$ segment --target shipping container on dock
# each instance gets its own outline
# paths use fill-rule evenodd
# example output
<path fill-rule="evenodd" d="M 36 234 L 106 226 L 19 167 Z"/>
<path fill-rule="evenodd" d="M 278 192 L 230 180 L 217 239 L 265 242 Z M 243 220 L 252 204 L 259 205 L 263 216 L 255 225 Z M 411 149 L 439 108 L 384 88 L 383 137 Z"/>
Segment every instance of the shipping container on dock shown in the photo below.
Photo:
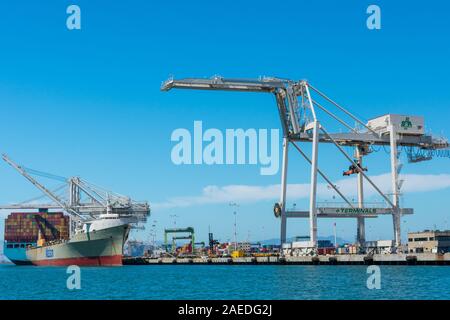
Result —
<path fill-rule="evenodd" d="M 51 240 L 68 240 L 70 236 L 70 217 L 65 215 L 61 212 L 49 212 L 45 209 L 42 209 L 37 212 L 13 212 L 5 219 L 4 246 L 4 255 L 15 264 L 20 265 L 30 264 L 26 256 L 26 247 L 35 246 L 37 242 L 40 228 L 35 216 L 39 216 L 40 220 L 46 222 L 41 224 L 44 238 Z M 55 239 L 52 228 L 58 231 L 59 235 L 58 239 Z"/>
<path fill-rule="evenodd" d="M 333 247 L 330 247 L 326 248 L 318 248 L 318 255 L 331 255 L 335 254 L 336 250 L 337 249 Z"/>

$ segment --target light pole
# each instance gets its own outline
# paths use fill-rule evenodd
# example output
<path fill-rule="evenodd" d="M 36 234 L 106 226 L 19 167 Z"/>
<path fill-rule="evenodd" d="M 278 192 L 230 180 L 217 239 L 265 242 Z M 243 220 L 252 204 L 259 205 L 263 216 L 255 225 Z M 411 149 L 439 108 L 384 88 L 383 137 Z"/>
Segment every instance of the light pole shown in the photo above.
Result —
<path fill-rule="evenodd" d="M 169 216 L 175 220 L 173 220 L 174 222 L 174 227 L 176 230 L 176 218 L 179 217 L 175 214 Z"/>
<path fill-rule="evenodd" d="M 234 251 L 237 251 L 237 209 L 234 209 L 233 213 L 234 215 Z M 229 206 L 232 207 L 237 208 L 240 206 L 236 203 L 230 203 Z"/>
<path fill-rule="evenodd" d="M 155 220 L 154 219 L 152 227 L 153 233 L 152 232 L 153 240 L 153 250 L 155 250 L 156 242 L 156 225 L 157 221 Z"/>
<path fill-rule="evenodd" d="M 334 232 L 334 240 L 335 248 L 339 247 L 337 245 L 337 233 L 336 229 L 337 225 L 336 227 L 336 221 L 333 226 Z"/>

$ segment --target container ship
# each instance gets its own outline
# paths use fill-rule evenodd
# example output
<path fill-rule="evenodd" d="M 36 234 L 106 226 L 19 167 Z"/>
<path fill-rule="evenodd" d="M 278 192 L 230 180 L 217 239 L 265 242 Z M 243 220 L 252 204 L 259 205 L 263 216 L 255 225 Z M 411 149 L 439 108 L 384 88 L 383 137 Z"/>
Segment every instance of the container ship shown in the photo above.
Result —
<path fill-rule="evenodd" d="M 134 201 L 127 197 L 101 188 L 87 182 L 78 177 L 66 178 L 56 176 L 23 167 L 15 163 L 4 154 L 3 159 L 49 198 L 52 202 L 47 204 L 23 203 L 15 205 L 0 206 L 0 209 L 10 209 L 37 210 L 37 212 L 12 212 L 5 221 L 5 232 L 4 255 L 16 265 L 59 266 L 77 265 L 82 266 L 121 266 L 123 254 L 124 245 L 127 240 L 131 229 L 141 223 L 145 223 L 147 218 L 150 214 L 150 207 L 147 202 L 140 202 Z M 59 193 L 50 190 L 34 178 L 31 174 L 54 178 L 65 183 L 57 189 Z M 49 210 L 61 210 L 57 212 L 49 212 Z"/>
<path fill-rule="evenodd" d="M 104 215 L 95 220 L 81 224 L 75 230 L 72 236 L 69 237 L 70 217 L 60 212 L 51 212 L 43 209 L 35 213 L 11 213 L 5 222 L 5 232 L 4 255 L 12 262 L 17 265 L 58 266 L 76 265 L 81 266 L 122 266 L 123 247 L 128 237 L 131 226 L 126 220 L 114 214 Z"/>
<path fill-rule="evenodd" d="M 131 226 L 125 219 L 113 214 L 106 214 L 95 220 L 82 224 L 68 240 L 63 239 L 55 241 L 47 242 L 45 238 L 39 236 L 37 242 L 36 246 L 32 246 L 26 249 L 26 258 L 32 265 L 41 266 L 66 266 L 70 265 L 87 266 L 122 266 L 122 261 L 124 244 L 128 238 L 129 233 Z"/>

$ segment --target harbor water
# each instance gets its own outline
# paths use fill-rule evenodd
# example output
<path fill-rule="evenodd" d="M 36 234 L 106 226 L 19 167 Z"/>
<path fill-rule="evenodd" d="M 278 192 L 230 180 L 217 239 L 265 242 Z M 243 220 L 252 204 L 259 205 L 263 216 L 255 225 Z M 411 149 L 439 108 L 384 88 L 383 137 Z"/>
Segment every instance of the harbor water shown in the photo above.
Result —
<path fill-rule="evenodd" d="M 295 300 L 314 299 L 347 299 L 354 300 L 375 299 L 379 300 L 406 299 L 445 300 L 450 299 L 450 267 L 436 266 L 380 266 L 381 289 L 369 290 L 366 283 L 370 275 L 366 266 L 280 266 L 266 265 L 262 266 L 178 265 L 130 266 L 106 268 L 95 267 L 81 268 L 81 290 L 68 290 L 67 285 L 68 273 L 65 267 L 43 267 L 0 265 L 0 299 L 40 299 L 44 300 L 79 299 L 136 299 L 140 300 L 155 299 L 169 300 L 178 299 L 211 299 L 215 300 L 230 299 L 246 300 L 253 299 Z"/>

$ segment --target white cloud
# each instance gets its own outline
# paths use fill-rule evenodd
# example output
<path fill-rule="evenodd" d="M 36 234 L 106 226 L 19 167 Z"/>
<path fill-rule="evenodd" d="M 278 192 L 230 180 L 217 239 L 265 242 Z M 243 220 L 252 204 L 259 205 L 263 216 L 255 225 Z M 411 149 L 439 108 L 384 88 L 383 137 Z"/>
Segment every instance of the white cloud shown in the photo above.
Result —
<path fill-rule="evenodd" d="M 232 202 L 247 203 L 253 203 L 261 201 L 278 201 L 280 194 L 280 184 L 263 186 L 237 185 L 217 186 L 213 185 L 205 187 L 199 196 L 183 196 L 170 198 L 166 202 L 158 203 L 153 203 L 152 207 L 156 210 L 215 204 L 220 204 Z M 403 193 L 426 192 L 434 191 L 444 189 L 450 187 L 450 174 L 430 175 L 407 174 L 400 176 L 401 179 L 405 180 L 402 190 Z M 308 182 L 304 184 L 289 184 L 287 197 L 291 200 L 296 199 L 308 198 L 310 186 Z M 338 180 L 336 184 L 341 192 L 348 197 L 353 197 L 356 193 L 356 178 Z M 388 193 L 392 191 L 391 182 L 391 177 L 389 173 L 370 177 L 383 192 Z M 318 187 L 318 196 L 324 198 L 336 193 L 325 183 L 320 183 Z M 366 181 L 365 196 L 369 197 L 377 194 L 375 190 Z"/>

